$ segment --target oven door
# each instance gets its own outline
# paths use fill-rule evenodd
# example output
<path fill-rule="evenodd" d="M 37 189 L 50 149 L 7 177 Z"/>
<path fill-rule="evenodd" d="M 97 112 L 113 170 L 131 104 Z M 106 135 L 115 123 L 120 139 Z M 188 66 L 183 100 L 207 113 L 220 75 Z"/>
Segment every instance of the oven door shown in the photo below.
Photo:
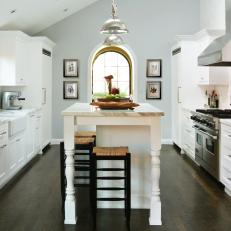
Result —
<path fill-rule="evenodd" d="M 194 126 L 195 130 L 195 151 L 196 157 L 195 155 L 196 160 L 200 162 L 199 159 L 203 159 L 203 134 L 195 127 Z"/>
<path fill-rule="evenodd" d="M 218 138 L 217 136 L 213 136 L 204 134 L 204 138 L 203 153 L 203 159 L 211 170 L 212 171 L 217 175 L 218 169 L 219 160 L 218 145 Z"/>

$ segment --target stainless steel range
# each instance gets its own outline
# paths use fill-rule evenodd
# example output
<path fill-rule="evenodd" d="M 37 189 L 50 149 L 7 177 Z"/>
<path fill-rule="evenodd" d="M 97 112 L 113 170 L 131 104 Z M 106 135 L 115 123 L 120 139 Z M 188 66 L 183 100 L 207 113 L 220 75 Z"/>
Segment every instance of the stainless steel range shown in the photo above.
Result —
<path fill-rule="evenodd" d="M 196 161 L 206 170 L 219 181 L 219 157 L 220 159 L 219 150 L 219 146 L 220 140 L 219 142 L 220 130 L 220 119 L 231 118 L 231 110 L 209 109 L 207 110 L 199 109 L 192 113 L 194 114 L 191 117 L 194 123 L 195 133 L 196 135 L 195 154 Z"/>

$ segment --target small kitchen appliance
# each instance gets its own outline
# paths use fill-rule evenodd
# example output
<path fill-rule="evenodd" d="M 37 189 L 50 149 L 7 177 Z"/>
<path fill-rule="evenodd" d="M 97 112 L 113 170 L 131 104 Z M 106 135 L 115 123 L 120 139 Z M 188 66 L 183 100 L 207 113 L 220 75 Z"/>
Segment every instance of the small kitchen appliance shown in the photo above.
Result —
<path fill-rule="evenodd" d="M 231 109 L 220 110 L 222 109 L 199 109 L 192 113 L 194 114 L 191 117 L 194 123 L 195 133 L 196 138 L 195 149 L 195 158 L 198 163 L 214 177 L 219 181 L 219 165 L 220 157 L 219 150 L 220 143 L 219 139 L 220 133 L 220 119 L 231 119 Z"/>
<path fill-rule="evenodd" d="M 17 91 L 7 91 L 2 93 L 2 109 L 5 110 L 17 110 L 22 109 L 22 106 L 20 105 L 15 105 L 15 100 L 25 100 L 24 98 L 20 98 L 21 92 Z"/>

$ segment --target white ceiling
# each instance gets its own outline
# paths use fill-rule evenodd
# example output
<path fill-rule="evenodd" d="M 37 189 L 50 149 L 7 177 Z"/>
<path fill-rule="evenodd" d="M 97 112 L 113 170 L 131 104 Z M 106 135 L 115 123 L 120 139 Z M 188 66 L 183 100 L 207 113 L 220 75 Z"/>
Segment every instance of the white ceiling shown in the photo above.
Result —
<path fill-rule="evenodd" d="M 21 30 L 31 35 L 39 32 L 57 22 L 84 8 L 89 5 L 99 0 L 0 0 L 0 30 Z M 14 13 L 9 13 L 13 10 L 17 11 Z"/>

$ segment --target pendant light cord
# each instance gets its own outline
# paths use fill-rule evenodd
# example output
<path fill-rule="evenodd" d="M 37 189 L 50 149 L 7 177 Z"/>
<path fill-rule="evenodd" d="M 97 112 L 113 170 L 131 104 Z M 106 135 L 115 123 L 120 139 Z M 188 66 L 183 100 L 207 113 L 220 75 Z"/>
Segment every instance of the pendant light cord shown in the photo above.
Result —
<path fill-rule="evenodd" d="M 113 19 L 117 18 L 118 16 L 118 8 L 116 2 L 115 4 L 115 0 L 112 0 L 112 15 Z"/>

